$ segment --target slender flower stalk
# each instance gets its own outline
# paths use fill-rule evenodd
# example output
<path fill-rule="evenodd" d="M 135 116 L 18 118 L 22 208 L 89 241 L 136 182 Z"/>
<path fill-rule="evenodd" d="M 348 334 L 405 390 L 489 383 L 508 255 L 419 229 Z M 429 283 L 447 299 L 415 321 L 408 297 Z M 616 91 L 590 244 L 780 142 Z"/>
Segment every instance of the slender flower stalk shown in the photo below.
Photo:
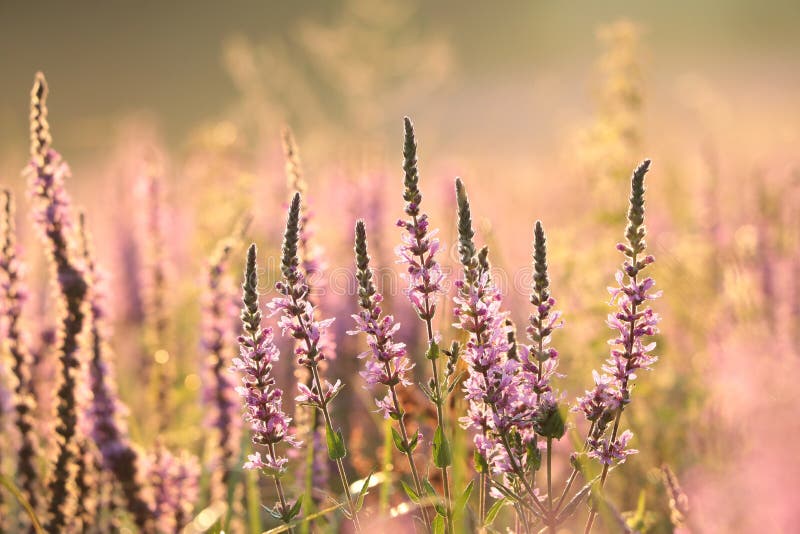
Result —
<path fill-rule="evenodd" d="M 336 462 L 343 491 L 347 500 L 349 517 L 353 522 L 356 530 L 360 532 L 360 526 L 355 503 L 350 493 L 350 487 L 342 459 L 346 456 L 346 449 L 344 440 L 340 430 L 334 428 L 329 406 L 334 397 L 340 392 L 343 386 L 340 380 L 332 385 L 321 377 L 320 362 L 327 358 L 319 342 L 325 337 L 327 328 L 333 323 L 334 319 L 325 319 L 319 320 L 315 318 L 315 308 L 309 300 L 309 288 L 299 266 L 298 248 L 301 201 L 300 193 L 295 193 L 289 211 L 283 244 L 281 266 L 282 280 L 276 283 L 276 288 L 281 296 L 274 299 L 268 304 L 271 314 L 280 314 L 279 325 L 284 336 L 288 335 L 302 343 L 295 348 L 298 364 L 308 368 L 313 378 L 312 386 L 308 387 L 303 383 L 297 384 L 300 394 L 295 401 L 318 408 L 324 417 L 329 457 Z"/>
<path fill-rule="evenodd" d="M 361 312 L 352 316 L 356 323 L 356 329 L 348 332 L 351 336 L 363 333 L 367 338 L 369 349 L 357 356 L 365 361 L 365 370 L 360 373 L 369 387 L 381 384 L 389 390 L 383 399 L 376 399 L 377 407 L 385 419 L 392 419 L 398 422 L 399 434 L 392 428 L 395 445 L 407 458 L 417 495 L 424 495 L 424 488 L 414 458 L 414 451 L 421 436 L 419 431 L 410 439 L 405 420 L 406 414 L 401 405 L 397 392 L 398 386 L 406 387 L 413 384 L 409 375 L 414 365 L 408 359 L 405 344 L 396 342 L 393 337 L 400 327 L 392 315 L 383 315 L 381 304 L 384 298 L 376 289 L 370 267 L 365 224 L 363 220 L 358 220 L 355 229 L 355 241 L 356 275 L 359 285 L 359 304 Z M 424 506 L 421 513 L 429 531 L 432 523 Z"/>
<path fill-rule="evenodd" d="M 20 324 L 23 307 L 28 295 L 22 280 L 24 266 L 17 257 L 14 200 L 10 191 L 4 190 L 3 195 L 2 230 L 2 244 L 0 244 L 0 287 L 2 291 L 0 299 L 3 318 L 5 345 L 13 360 L 12 369 L 14 378 L 13 403 L 15 416 L 14 421 L 19 437 L 19 444 L 16 456 L 16 465 L 19 487 L 33 509 L 37 510 L 40 494 L 40 483 L 37 472 L 36 463 L 39 452 L 38 440 L 34 433 L 34 413 L 36 409 L 36 397 L 33 390 L 32 377 L 33 363 L 25 333 Z"/>
<path fill-rule="evenodd" d="M 437 230 L 429 230 L 428 215 L 420 210 L 422 196 L 419 187 L 419 175 L 417 159 L 417 145 L 411 120 L 405 116 L 404 121 L 404 143 L 403 156 L 405 213 L 409 218 L 398 220 L 397 226 L 403 229 L 401 245 L 396 248 L 398 262 L 407 266 L 405 277 L 408 283 L 406 294 L 420 319 L 425 323 L 428 343 L 428 358 L 431 362 L 432 377 L 428 390 L 428 396 L 436 406 L 438 427 L 436 432 L 440 438 L 441 461 L 436 463 L 441 472 L 446 516 L 446 532 L 452 532 L 451 493 L 448 469 L 450 462 L 444 411 L 444 404 L 447 391 L 446 385 L 440 376 L 438 360 L 438 335 L 434 334 L 433 324 L 438 298 L 443 291 L 444 274 L 435 256 L 439 250 L 439 241 L 436 237 Z"/>
<path fill-rule="evenodd" d="M 48 252 L 54 280 L 56 280 L 60 297 L 58 301 L 60 322 L 59 341 L 60 384 L 58 390 L 56 456 L 48 485 L 49 495 L 47 531 L 60 531 L 72 525 L 74 510 L 72 501 L 74 497 L 76 413 L 76 377 L 80 365 L 78 339 L 86 319 L 84 305 L 87 289 L 83 271 L 74 251 L 74 231 L 68 197 L 63 184 L 65 178 L 69 176 L 69 169 L 58 153 L 50 148 L 51 141 L 46 108 L 47 86 L 43 74 L 37 73 L 31 95 L 31 138 L 30 191 L 34 206 L 36 223 Z"/>
<path fill-rule="evenodd" d="M 521 347 L 520 352 L 523 363 L 523 382 L 531 388 L 537 403 L 537 409 L 534 415 L 534 432 L 546 439 L 546 452 L 547 494 L 549 514 L 548 527 L 550 532 L 555 532 L 555 511 L 553 505 L 552 472 L 552 444 L 554 439 L 559 440 L 564 434 L 565 428 L 564 423 L 551 382 L 558 365 L 558 353 L 550 344 L 552 332 L 562 327 L 561 313 L 554 310 L 555 301 L 550 292 L 550 282 L 548 273 L 546 239 L 544 228 L 541 222 L 537 221 L 534 228 L 534 242 L 533 263 L 534 277 L 530 301 L 536 312 L 530 315 L 527 333 L 532 345 Z"/>
<path fill-rule="evenodd" d="M 239 337 L 240 356 L 234 359 L 232 370 L 241 373 L 242 385 L 236 388 L 245 405 L 245 420 L 250 426 L 252 442 L 264 450 L 266 456 L 262 456 L 260 450 L 249 456 L 243 468 L 261 471 L 273 478 L 279 500 L 271 512 L 273 516 L 288 524 L 300 511 L 301 499 L 289 506 L 280 478 L 286 471 L 287 457 L 277 455 L 277 446 L 282 443 L 296 447 L 300 445 L 289 432 L 290 417 L 285 414 L 282 408 L 283 391 L 277 387 L 272 371 L 274 363 L 278 361 L 279 352 L 273 341 L 272 329 L 261 327 L 262 314 L 259 307 L 256 248 L 254 244 L 249 247 L 243 285 L 243 309 L 241 313 L 244 335 Z"/>
<path fill-rule="evenodd" d="M 616 462 L 622 463 L 630 455 L 638 451 L 626 448 L 633 435 L 629 429 L 619 434 L 621 414 L 630 402 L 631 388 L 639 370 L 650 370 L 657 359 L 651 353 L 656 347 L 656 342 L 645 343 L 647 338 L 658 333 L 659 316 L 647 305 L 647 301 L 658 298 L 661 293 L 652 291 L 655 281 L 649 277 L 641 280 L 639 276 L 646 267 L 654 262 L 653 256 L 644 255 L 646 249 L 644 217 L 645 213 L 644 180 L 650 165 L 650 160 L 644 160 L 632 174 L 630 203 L 627 217 L 626 242 L 617 245 L 618 250 L 627 258 L 616 275 L 617 287 L 609 288 L 612 303 L 617 305 L 617 311 L 608 317 L 608 325 L 618 334 L 608 342 L 612 347 L 610 357 L 603 366 L 604 376 L 594 372 L 596 388 L 578 400 L 578 407 L 593 424 L 593 431 L 589 438 L 589 456 L 598 460 L 603 466 L 600 481 L 600 489 L 604 486 L 611 465 Z M 596 509 L 592 508 L 585 529 L 586 534 L 590 532 L 597 514 Z M 606 438 L 607 430 L 613 420 L 610 436 Z"/>
<path fill-rule="evenodd" d="M 206 408 L 204 424 L 214 432 L 211 491 L 213 500 L 225 500 L 231 471 L 231 464 L 238 451 L 240 421 L 233 374 L 226 372 L 233 359 L 232 350 L 235 340 L 231 318 L 235 307 L 233 288 L 227 272 L 230 255 L 237 245 L 237 237 L 229 237 L 219 243 L 207 264 L 206 283 L 202 306 L 202 346 L 206 355 L 205 362 L 202 400 Z"/>
<path fill-rule="evenodd" d="M 128 508 L 138 528 L 145 532 L 152 528 L 152 511 L 148 502 L 145 487 L 139 476 L 140 455 L 130 441 L 125 420 L 128 410 L 118 397 L 111 349 L 107 341 L 111 334 L 107 323 L 107 301 L 104 276 L 95 261 L 91 237 L 81 215 L 79 229 L 82 258 L 88 283 L 89 320 L 88 345 L 90 350 L 88 365 L 88 388 L 91 393 L 82 421 L 85 434 L 92 438 L 100 454 L 103 468 L 111 472 L 119 483 Z"/>

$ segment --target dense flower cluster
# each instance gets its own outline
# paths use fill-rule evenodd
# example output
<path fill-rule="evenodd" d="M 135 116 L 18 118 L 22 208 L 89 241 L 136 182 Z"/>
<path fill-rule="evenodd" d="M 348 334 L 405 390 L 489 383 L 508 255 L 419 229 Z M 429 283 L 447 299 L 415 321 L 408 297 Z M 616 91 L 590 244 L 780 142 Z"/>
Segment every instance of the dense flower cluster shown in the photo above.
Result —
<path fill-rule="evenodd" d="M 532 344 L 519 346 L 519 352 L 524 374 L 524 383 L 532 389 L 538 400 L 543 394 L 548 394 L 552 398 L 551 378 L 555 375 L 558 364 L 558 351 L 550 345 L 551 336 L 554 330 L 564 327 L 560 311 L 554 310 L 556 300 L 550 295 L 546 255 L 546 240 L 543 225 L 537 220 L 534 231 L 534 253 L 533 258 L 534 278 L 530 301 L 536 311 L 529 316 L 529 324 L 526 330 L 528 337 Z"/>
<path fill-rule="evenodd" d="M 420 211 L 422 196 L 418 187 L 419 177 L 416 158 L 416 145 L 410 120 L 405 118 L 406 144 L 404 151 L 405 189 L 404 193 L 405 211 L 409 218 L 397 220 L 397 226 L 405 230 L 401 235 L 402 243 L 395 250 L 399 263 L 407 265 L 405 276 L 408 286 L 405 292 L 421 319 L 430 320 L 435 314 L 437 296 L 442 293 L 442 285 L 445 277 L 436 256 L 440 249 L 440 243 L 437 237 L 438 229 L 430 230 L 428 215 Z"/>
<path fill-rule="evenodd" d="M 508 339 L 509 328 L 506 323 L 507 312 L 501 310 L 501 298 L 488 273 L 481 273 L 474 284 L 467 284 L 462 280 L 455 282 L 459 293 L 454 299 L 455 304 L 456 326 L 471 334 L 464 348 L 463 358 L 469 367 L 469 373 L 464 382 L 464 391 L 469 404 L 468 415 L 460 420 L 465 427 L 476 431 L 474 438 L 476 447 L 496 474 L 512 472 L 512 468 L 506 447 L 501 440 L 516 425 L 524 422 L 524 405 L 535 406 L 526 402 L 519 380 L 520 362 L 506 357 L 510 347 Z"/>
<path fill-rule="evenodd" d="M 537 405 L 536 398 L 522 381 L 522 365 L 519 359 L 509 357 L 512 348 L 513 330 L 508 320 L 508 313 L 502 310 L 502 297 L 491 277 L 486 254 L 477 252 L 473 242 L 474 235 L 468 198 L 461 180 L 456 180 L 458 207 L 459 251 L 464 269 L 464 279 L 456 281 L 457 294 L 454 298 L 457 326 L 470 334 L 463 352 L 463 358 L 470 370 L 464 384 L 464 390 L 469 404 L 467 416 L 460 419 L 464 427 L 475 430 L 474 441 L 476 448 L 488 465 L 492 473 L 499 475 L 512 473 L 519 475 L 521 467 L 527 464 L 527 455 L 536 445 L 536 435 L 531 431 Z"/>
<path fill-rule="evenodd" d="M 267 304 L 271 315 L 280 314 L 278 323 L 284 336 L 288 336 L 298 341 L 295 351 L 299 364 L 308 367 L 316 366 L 326 357 L 320 346 L 320 341 L 326 337 L 328 329 L 336 318 L 320 319 L 315 318 L 315 307 L 309 299 L 309 289 L 304 275 L 299 268 L 298 250 L 299 228 L 299 218 L 301 203 L 300 196 L 296 193 L 290 207 L 284 241 L 281 267 L 283 279 L 275 284 L 280 295 Z M 304 384 L 298 384 L 300 394 L 297 399 L 300 402 L 318 405 L 322 400 L 314 384 L 310 387 Z M 340 381 L 333 385 L 325 381 L 322 385 L 324 390 L 323 397 L 329 400 L 335 396 L 342 387 Z"/>
<path fill-rule="evenodd" d="M 351 315 L 356 322 L 356 329 L 347 332 L 352 335 L 366 333 L 369 349 L 357 356 L 365 361 L 365 370 L 360 373 L 368 386 L 384 385 L 390 388 L 385 397 L 375 401 L 384 418 L 400 418 L 399 406 L 391 389 L 398 385 L 408 386 L 412 384 L 409 374 L 414 366 L 406 355 L 405 344 L 394 340 L 394 336 L 400 328 L 400 324 L 395 322 L 392 315 L 383 315 L 381 305 L 383 297 L 375 288 L 367 251 L 366 232 L 364 222 L 359 220 L 356 226 L 356 235 L 355 246 L 357 271 L 356 276 L 359 283 L 359 302 L 361 309 L 360 313 Z"/>
<path fill-rule="evenodd" d="M 250 425 L 253 443 L 266 447 L 267 453 L 264 459 L 259 451 L 249 456 L 247 461 L 243 466 L 247 469 L 265 469 L 275 474 L 282 473 L 288 460 L 276 454 L 274 446 L 283 441 L 296 446 L 294 439 L 289 432 L 289 424 L 291 420 L 282 409 L 282 390 L 276 386 L 276 382 L 272 372 L 273 364 L 279 359 L 279 352 L 273 341 L 272 329 L 261 327 L 261 312 L 258 305 L 256 264 L 256 246 L 251 244 L 248 253 L 243 290 L 244 308 L 242 312 L 242 318 L 246 335 L 239 336 L 240 356 L 233 360 L 233 369 L 242 375 L 242 385 L 236 388 L 245 405 L 245 419 Z"/>
<path fill-rule="evenodd" d="M 36 463 L 36 456 L 39 451 L 38 440 L 34 432 L 35 421 L 33 416 L 37 405 L 37 399 L 34 393 L 31 370 L 33 361 L 29 349 L 29 343 L 21 324 L 22 309 L 28 295 L 22 279 L 24 272 L 24 266 L 17 256 L 14 203 L 11 192 L 6 190 L 3 194 L 2 227 L 2 243 L 0 249 L 0 332 L 5 340 L 3 344 L 13 359 L 13 396 L 3 388 L 0 395 L 8 395 L 7 399 L 0 399 L 0 419 L 5 414 L 6 408 L 13 404 L 14 412 L 14 422 L 18 432 L 19 442 L 16 458 L 16 462 L 20 488 L 32 507 L 36 507 L 39 500 L 38 490 L 39 484 Z"/>
<path fill-rule="evenodd" d="M 631 194 L 626 235 L 627 243 L 617 245 L 617 249 L 627 258 L 615 276 L 617 286 L 609 288 L 611 304 L 617 306 L 617 311 L 608 316 L 607 325 L 617 333 L 608 343 L 612 346 L 610 356 L 602 367 L 603 374 L 593 371 L 595 387 L 577 400 L 576 410 L 581 411 L 592 424 L 592 431 L 587 441 L 589 456 L 608 466 L 616 462 L 624 462 L 628 455 L 636 453 L 636 449 L 626 449 L 633 435 L 629 430 L 618 434 L 620 413 L 630 401 L 632 381 L 636 379 L 638 370 L 649 370 L 658 359 L 650 353 L 655 349 L 656 342 L 646 342 L 647 338 L 658 333 L 659 316 L 647 305 L 647 301 L 658 298 L 661 293 L 653 291 L 655 283 L 652 278 L 639 279 L 639 274 L 654 261 L 653 256 L 643 254 L 646 248 L 644 218 L 644 178 L 649 168 L 649 160 L 645 160 L 633 173 Z M 615 421 L 610 435 L 605 435 L 611 421 Z"/>
<path fill-rule="evenodd" d="M 191 520 L 193 509 L 199 495 L 200 466 L 196 457 L 184 451 L 176 455 L 159 446 L 157 450 L 148 457 L 145 468 L 153 488 L 155 526 L 158 532 L 179 532 Z"/>
<path fill-rule="evenodd" d="M 48 253 L 59 291 L 59 338 L 60 382 L 58 393 L 57 453 L 48 484 L 49 492 L 47 529 L 56 531 L 64 528 L 72 519 L 72 463 L 75 457 L 77 416 L 76 409 L 76 374 L 80 366 L 79 353 L 79 337 L 84 327 L 85 318 L 84 307 L 87 285 L 81 264 L 77 261 L 74 225 L 69 198 L 64 187 L 64 180 L 70 174 L 67 166 L 58 153 L 51 149 L 51 139 L 47 117 L 47 86 L 43 75 L 38 73 L 31 94 L 31 156 L 29 189 L 34 210 L 34 219 Z"/>

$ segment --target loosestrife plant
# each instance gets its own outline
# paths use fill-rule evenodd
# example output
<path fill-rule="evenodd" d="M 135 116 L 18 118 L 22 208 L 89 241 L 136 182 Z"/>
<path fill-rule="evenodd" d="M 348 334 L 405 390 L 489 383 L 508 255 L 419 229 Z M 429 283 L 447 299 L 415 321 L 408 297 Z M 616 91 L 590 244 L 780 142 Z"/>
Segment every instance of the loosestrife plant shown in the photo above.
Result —
<path fill-rule="evenodd" d="M 68 165 L 51 147 L 51 138 L 47 117 L 47 86 L 43 75 L 37 74 L 31 96 L 31 134 L 30 193 L 35 207 L 34 218 L 49 256 L 53 279 L 57 281 L 59 314 L 59 364 L 60 380 L 57 396 L 58 400 L 56 434 L 57 453 L 48 482 L 49 497 L 45 529 L 58 532 L 72 522 L 74 508 L 73 503 L 74 460 L 77 454 L 76 432 L 77 422 L 76 403 L 77 373 L 80 366 L 79 353 L 79 337 L 84 327 L 86 317 L 85 300 L 88 286 L 76 250 L 74 222 L 69 197 L 64 188 L 64 179 L 70 175 Z"/>
<path fill-rule="evenodd" d="M 298 247 L 301 231 L 300 227 L 301 195 L 296 192 L 290 205 L 282 249 L 281 268 L 282 278 L 275 286 L 280 296 L 273 299 L 268 305 L 271 313 L 280 315 L 279 324 L 283 333 L 300 342 L 295 349 L 298 364 L 308 369 L 312 378 L 311 387 L 302 382 L 298 384 L 299 395 L 294 400 L 319 410 L 324 420 L 329 458 L 335 462 L 347 505 L 346 513 L 356 529 L 360 531 L 358 511 L 368 484 L 364 483 L 358 500 L 353 499 L 343 459 L 347 454 L 346 444 L 341 430 L 334 427 L 329 405 L 344 387 L 340 379 L 332 384 L 322 377 L 320 364 L 326 357 L 322 343 L 334 318 L 320 319 L 316 318 L 316 309 L 309 299 L 309 287 L 299 265 Z"/>
<path fill-rule="evenodd" d="M 451 453 L 446 426 L 445 406 L 447 395 L 452 392 L 457 381 L 453 375 L 444 375 L 440 369 L 440 353 L 439 344 L 441 336 L 434 330 L 433 322 L 436 312 L 438 299 L 443 292 L 444 272 L 436 257 L 441 245 L 437 236 L 438 230 L 431 230 L 428 215 L 420 210 L 422 196 L 419 186 L 419 174 L 417 158 L 417 144 L 411 120 L 407 116 L 404 120 L 404 139 L 403 156 L 405 213 L 408 218 L 398 220 L 396 225 L 402 229 L 402 243 L 396 249 L 398 262 L 406 266 L 405 278 L 408 284 L 405 292 L 418 316 L 425 324 L 428 345 L 426 357 L 431 363 L 432 375 L 428 383 L 421 386 L 426 396 L 436 406 L 437 424 L 433 439 L 433 460 L 436 467 L 440 469 L 444 496 L 443 503 L 437 503 L 437 522 L 443 523 L 445 531 L 449 533 L 453 531 L 452 502 L 448 468 L 452 463 Z M 429 492 L 435 498 L 435 491 L 429 485 Z"/>
<path fill-rule="evenodd" d="M 609 357 L 592 375 L 594 385 L 570 405 L 558 387 L 560 358 L 553 335 L 565 326 L 552 291 L 544 226 L 537 220 L 533 226 L 531 308 L 524 328 L 527 338 L 519 336 L 491 268 L 489 248 L 477 246 L 471 206 L 464 182 L 455 180 L 460 271 L 448 295 L 439 239 L 423 206 L 413 123 L 404 119 L 403 170 L 404 217 L 397 222 L 402 234 L 396 253 L 406 283 L 404 293 L 426 332 L 424 351 L 401 341 L 401 329 L 377 285 L 364 220 L 355 222 L 354 250 L 358 308 L 348 334 L 362 336 L 367 348 L 358 355 L 361 378 L 384 422 L 385 443 L 394 444 L 408 467 L 408 478 L 397 477 L 408 500 L 393 508 L 390 515 L 413 515 L 425 532 L 453 534 L 462 528 L 489 529 L 504 506 L 510 504 L 517 532 L 557 532 L 589 500 L 584 533 L 589 533 L 604 502 L 603 489 L 610 473 L 632 455 L 632 432 L 622 422 L 639 374 L 652 368 L 659 318 L 649 303 L 660 295 L 645 272 L 655 259 L 646 252 L 644 180 L 651 162 L 645 160 L 633 171 L 625 241 L 616 247 L 625 257 L 610 291 L 613 310 L 606 322 L 613 332 Z M 27 505 L 33 529 L 41 513 L 46 531 L 92 530 L 106 517 L 108 530 L 119 530 L 115 491 L 125 498 L 126 521 L 145 533 L 176 531 L 209 515 L 192 516 L 200 499 L 201 463 L 188 451 L 170 452 L 160 435 L 153 449 L 142 451 L 129 438 L 126 407 L 117 393 L 106 276 L 97 261 L 84 216 L 74 219 L 64 184 L 70 170 L 51 146 L 44 77 L 38 74 L 32 91 L 30 188 L 35 221 L 49 258 L 56 290 L 58 335 L 51 351 L 31 347 L 21 313 L 26 297 L 22 264 L 17 255 L 12 196 L 3 191 L 0 251 L 0 318 L 11 364 L 16 448 L 10 456 L 16 466 L 20 500 Z M 324 318 L 312 293 L 311 279 L 324 269 L 311 239 L 310 216 L 300 198 L 307 191 L 294 138 L 285 130 L 286 174 L 292 194 L 281 251 L 278 295 L 266 305 L 297 358 L 295 420 L 284 411 L 284 394 L 275 371 L 280 355 L 272 329 L 262 324 L 255 244 L 249 248 L 245 264 L 238 357 L 232 355 L 234 307 L 227 271 L 237 240 L 224 240 L 208 262 L 201 321 L 206 425 L 215 431 L 210 501 L 222 501 L 238 451 L 236 405 L 242 404 L 253 448 L 241 465 L 271 478 L 278 502 L 266 510 L 291 533 L 297 526 L 311 532 L 311 523 L 331 510 L 341 509 L 355 532 L 362 532 L 363 506 L 370 481 L 386 485 L 393 481 L 389 464 L 374 481 L 371 475 L 351 485 L 344 433 L 334 424 L 332 403 L 344 387 L 341 380 L 327 381 L 337 350 L 331 335 L 334 318 Z M 162 348 L 168 341 L 164 252 L 167 248 L 157 182 L 150 180 L 146 208 L 150 240 L 145 313 L 151 348 Z M 41 450 L 33 414 L 41 400 L 33 383 L 37 352 L 42 364 L 58 365 L 53 452 Z M 554 479 L 555 450 L 570 426 L 569 411 L 586 419 L 575 427 L 589 429 L 570 459 L 571 471 L 562 484 Z M 470 435 L 475 479 L 456 492 L 453 469 L 466 463 L 452 452 L 451 441 L 462 430 Z M 673 525 L 687 521 L 688 503 L 673 473 L 664 467 Z M 415 386 L 429 400 L 436 419 L 432 434 L 423 436 L 424 423 L 413 419 Z M 326 511 L 321 503 L 327 469 L 335 464 L 343 499 Z M 303 451 L 302 492 L 286 481 L 292 449 Z M 454 329 L 440 331 L 441 308 L 452 297 Z M 157 375 L 161 408 L 166 408 L 167 376 Z M 158 418 L 159 434 L 171 422 L 165 411 Z M 327 451 L 329 462 L 319 462 L 319 452 Z M 370 232 L 370 245 L 379 240 Z"/>
<path fill-rule="evenodd" d="M 284 412 L 282 406 L 283 391 L 277 386 L 272 370 L 279 357 L 279 352 L 273 341 L 272 328 L 261 327 L 262 315 L 259 307 L 257 266 L 255 245 L 251 245 L 248 251 L 243 288 L 243 299 L 244 307 L 241 314 L 244 332 L 239 338 L 240 356 L 233 361 L 233 369 L 242 374 L 242 385 L 236 388 L 245 405 L 245 419 L 250 425 L 252 443 L 264 449 L 264 456 L 258 450 L 249 456 L 243 468 L 261 470 L 273 478 L 279 500 L 269 513 L 288 524 L 300 511 L 301 499 L 290 505 L 280 479 L 286 471 L 287 458 L 279 454 L 277 446 L 284 443 L 293 446 L 300 445 L 289 432 L 290 419 Z"/>
<path fill-rule="evenodd" d="M 13 360 L 12 369 L 15 382 L 13 390 L 14 423 L 18 432 L 19 442 L 16 457 L 17 470 L 20 489 L 33 510 L 37 509 L 40 495 L 40 483 L 36 463 L 39 452 L 38 438 L 34 431 L 35 422 L 33 417 L 36 407 L 36 397 L 33 390 L 32 375 L 32 359 L 29 349 L 29 341 L 21 324 L 21 316 L 23 307 L 28 295 L 22 277 L 25 268 L 17 256 L 14 201 L 11 191 L 5 190 L 3 194 L 2 229 L 2 244 L 0 248 L 0 285 L 2 289 L 0 309 L 3 315 L 3 332 L 6 347 Z"/>
<path fill-rule="evenodd" d="M 306 196 L 308 190 L 299 150 L 292 131 L 289 127 L 285 125 L 281 135 L 284 152 L 286 181 L 291 197 L 298 193 L 305 199 L 300 208 L 298 239 L 298 249 L 299 267 L 309 288 L 309 302 L 315 306 L 315 311 L 318 315 L 322 312 L 316 304 L 315 295 L 323 289 L 321 285 L 323 281 L 320 275 L 325 267 L 321 250 L 315 243 L 313 228 L 313 214 Z M 300 463 L 297 475 L 304 488 L 305 512 L 310 513 L 313 506 L 321 503 L 314 489 L 326 486 L 329 478 L 329 468 L 325 446 L 325 425 L 320 411 L 312 407 L 297 403 L 294 412 L 294 433 L 307 444 L 304 461 Z M 335 341 L 331 329 L 326 329 L 318 344 L 329 360 L 335 356 Z M 296 366 L 295 373 L 296 379 L 309 387 L 313 387 L 313 376 L 307 366 Z M 328 361 L 324 360 L 319 364 L 324 372 Z M 295 340 L 295 344 L 302 344 L 303 340 Z M 307 532 L 308 525 L 303 525 L 303 531 Z"/>

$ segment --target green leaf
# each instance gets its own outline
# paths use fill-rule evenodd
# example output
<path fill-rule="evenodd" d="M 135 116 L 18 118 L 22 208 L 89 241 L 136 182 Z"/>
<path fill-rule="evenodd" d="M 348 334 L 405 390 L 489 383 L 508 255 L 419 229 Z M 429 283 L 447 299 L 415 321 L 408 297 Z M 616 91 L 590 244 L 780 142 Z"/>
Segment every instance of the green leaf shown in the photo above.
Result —
<path fill-rule="evenodd" d="M 293 520 L 299 513 L 301 509 L 303 498 L 302 493 L 297 499 L 290 509 L 287 515 L 288 515 L 286 522 Z"/>
<path fill-rule="evenodd" d="M 373 470 L 364 481 L 358 496 L 356 500 L 356 511 L 360 511 L 363 506 L 363 504 L 365 497 L 368 492 L 369 486 L 370 481 L 374 473 Z"/>
<path fill-rule="evenodd" d="M 424 483 L 424 488 L 429 496 L 433 497 L 434 498 L 438 498 L 438 495 L 435 489 L 428 479 L 426 479 Z"/>
<path fill-rule="evenodd" d="M 542 460 L 541 452 L 536 444 L 537 443 L 530 443 L 527 447 L 527 465 L 528 469 L 535 472 L 541 467 L 541 458 Z"/>
<path fill-rule="evenodd" d="M 473 461 L 476 472 L 481 473 L 488 473 L 488 464 L 486 460 L 482 454 L 477 450 L 475 450 L 473 456 Z"/>
<path fill-rule="evenodd" d="M 439 358 L 440 352 L 438 344 L 434 341 L 431 341 L 428 349 L 426 353 L 426 358 L 433 361 L 437 360 Z"/>
<path fill-rule="evenodd" d="M 443 431 L 441 426 L 437 426 L 434 437 L 433 444 L 433 456 L 436 467 L 441 468 L 445 468 L 451 465 L 451 455 L 449 443 Z"/>
<path fill-rule="evenodd" d="M 410 486 L 405 482 L 401 480 L 400 482 L 402 487 L 410 500 L 416 504 L 420 503 L 420 496 L 415 489 Z"/>
<path fill-rule="evenodd" d="M 465 509 L 470 497 L 473 490 L 474 485 L 474 481 L 470 481 L 465 489 L 455 502 L 454 515 L 459 516 Z"/>
<path fill-rule="evenodd" d="M 413 438 L 410 439 L 409 446 L 409 451 L 413 452 L 415 449 L 418 443 L 419 436 L 419 432 L 418 432 L 416 433 L 415 433 Z"/>
<path fill-rule="evenodd" d="M 405 445 L 401 435 L 394 427 L 391 428 L 392 438 L 394 443 L 397 449 L 402 453 L 406 453 L 407 451 L 406 445 Z"/>
<path fill-rule="evenodd" d="M 433 530 L 434 534 L 444 534 L 445 530 L 445 518 L 440 515 L 436 515 L 433 520 Z"/>
<path fill-rule="evenodd" d="M 332 460 L 338 460 L 345 457 L 347 454 L 344 441 L 341 430 L 334 431 L 329 425 L 326 429 L 326 439 L 329 458 Z"/>
<path fill-rule="evenodd" d="M 452 378 L 448 386 L 447 391 L 448 394 L 452 393 L 455 388 L 460 382 L 465 373 L 461 371 Z"/>
<path fill-rule="evenodd" d="M 316 519 L 327 515 L 336 510 L 340 510 L 344 513 L 346 510 L 345 504 L 337 502 L 331 506 L 313 513 L 304 516 L 303 518 L 291 523 L 281 525 L 266 532 L 263 534 L 277 534 L 286 532 L 295 527 L 309 523 Z"/>
<path fill-rule="evenodd" d="M 495 520 L 502 508 L 507 502 L 505 498 L 495 501 L 487 512 L 485 521 L 484 526 L 488 526 L 492 524 Z"/>

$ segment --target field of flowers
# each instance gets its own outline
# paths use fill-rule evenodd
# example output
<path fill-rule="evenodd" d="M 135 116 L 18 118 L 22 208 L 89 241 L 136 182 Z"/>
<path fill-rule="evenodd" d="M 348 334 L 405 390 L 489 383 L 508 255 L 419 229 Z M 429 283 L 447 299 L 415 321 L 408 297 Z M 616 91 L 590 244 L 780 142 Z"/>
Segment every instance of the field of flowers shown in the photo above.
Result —
<path fill-rule="evenodd" d="M 70 107 L 44 73 L 31 68 L 29 153 L 22 174 L 0 174 L 0 532 L 248 533 L 491 532 L 548 533 L 795 532 L 800 518 L 797 402 L 800 367 L 800 115 L 779 118 L 780 136 L 773 144 L 733 120 L 703 84 L 686 82 L 685 99 L 697 122 L 691 126 L 648 111 L 647 48 L 640 25 L 622 19 L 597 29 L 594 106 L 568 138 L 546 143 L 551 156 L 531 155 L 502 139 L 478 146 L 464 162 L 431 151 L 458 128 L 481 129 L 478 112 L 450 126 L 416 115 L 387 117 L 380 105 L 403 93 L 413 76 L 435 85 L 454 61 L 440 42 L 415 41 L 427 55 L 409 67 L 418 50 L 408 43 L 385 80 L 364 66 L 392 49 L 344 23 L 332 28 L 305 28 L 306 43 L 342 83 L 338 123 L 299 102 L 313 102 L 299 66 L 241 40 L 229 43 L 225 60 L 243 98 L 223 119 L 200 126 L 177 150 L 147 120 L 128 123 L 108 154 L 73 175 L 61 145 L 60 107 Z M 333 54 L 312 36 L 338 32 Z M 364 22 L 394 19 L 379 9 Z M 378 135 L 385 123 L 394 136 Z"/>

